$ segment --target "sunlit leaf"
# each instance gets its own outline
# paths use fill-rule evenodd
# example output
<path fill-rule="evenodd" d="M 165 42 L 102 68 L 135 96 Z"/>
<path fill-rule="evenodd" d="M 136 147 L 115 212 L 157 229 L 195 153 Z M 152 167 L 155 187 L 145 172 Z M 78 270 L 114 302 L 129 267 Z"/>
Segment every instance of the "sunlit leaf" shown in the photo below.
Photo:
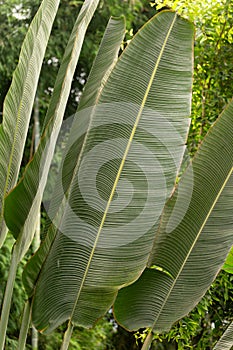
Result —
<path fill-rule="evenodd" d="M 232 274 L 233 272 L 233 248 L 232 248 L 228 255 L 226 260 L 223 266 L 223 270 L 225 270 L 227 272 Z"/>

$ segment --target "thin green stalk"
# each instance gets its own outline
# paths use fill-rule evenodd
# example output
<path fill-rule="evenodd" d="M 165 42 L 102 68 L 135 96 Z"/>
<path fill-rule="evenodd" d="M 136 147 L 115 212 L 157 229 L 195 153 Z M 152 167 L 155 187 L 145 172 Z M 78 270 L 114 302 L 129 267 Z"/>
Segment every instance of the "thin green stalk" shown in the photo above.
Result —
<path fill-rule="evenodd" d="M 25 304 L 24 309 L 23 317 L 21 326 L 20 333 L 19 337 L 17 350 L 24 350 L 25 348 L 27 337 L 28 330 L 30 322 L 30 304 L 28 300 Z"/>
<path fill-rule="evenodd" d="M 4 218 L 0 218 L 0 248 L 1 248 L 5 240 L 7 233 L 7 228 L 5 223 L 3 219 Z"/>
<path fill-rule="evenodd" d="M 11 261 L 10 269 L 8 274 L 8 278 L 5 291 L 4 296 L 2 307 L 0 325 L 0 350 L 4 350 L 5 341 L 8 322 L 10 312 L 11 302 L 13 291 L 16 274 L 17 269 L 18 265 L 18 256 L 17 247 L 15 246 L 14 245 L 12 254 Z"/>
<path fill-rule="evenodd" d="M 151 330 L 148 334 L 144 343 L 141 350 L 149 350 L 151 346 L 153 339 L 153 333 Z"/>
<path fill-rule="evenodd" d="M 39 342 L 38 332 L 34 326 L 32 326 L 32 336 L 31 338 L 32 350 L 37 350 L 38 348 L 38 340 Z"/>
<path fill-rule="evenodd" d="M 68 349 L 71 337 L 72 336 L 73 328 L 74 327 L 71 321 L 69 321 L 67 329 L 64 335 L 63 341 L 61 346 L 60 350 L 66 350 Z"/>
<path fill-rule="evenodd" d="M 34 106 L 34 133 L 35 135 L 34 144 L 35 152 L 40 142 L 40 130 L 39 109 L 39 101 L 38 92 L 36 95 Z M 39 249 L 40 243 L 40 210 L 38 213 L 35 234 L 32 243 L 33 254 L 34 253 Z M 32 327 L 32 336 L 31 338 L 32 350 L 38 350 L 39 335 L 35 327 L 33 325 Z"/>

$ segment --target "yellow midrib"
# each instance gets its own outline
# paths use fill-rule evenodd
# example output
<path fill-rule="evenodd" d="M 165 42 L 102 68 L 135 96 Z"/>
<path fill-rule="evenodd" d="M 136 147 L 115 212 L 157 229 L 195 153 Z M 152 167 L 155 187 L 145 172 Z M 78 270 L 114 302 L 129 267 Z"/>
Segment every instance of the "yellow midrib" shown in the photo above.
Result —
<path fill-rule="evenodd" d="M 99 229 L 90 255 L 84 275 L 78 292 L 76 300 L 74 304 L 72 312 L 70 317 L 70 321 L 72 320 L 79 298 L 87 276 L 92 259 L 102 230 L 114 195 L 117 185 L 125 163 L 126 158 L 128 154 L 139 122 L 144 108 L 154 79 L 160 62 L 167 43 L 169 37 L 175 23 L 177 16 L 174 12 L 174 18 L 168 31 L 166 36 L 162 47 L 153 71 L 147 88 L 143 99 L 134 125 L 127 145 L 115 180 L 106 207 L 103 217 L 101 221 Z"/>

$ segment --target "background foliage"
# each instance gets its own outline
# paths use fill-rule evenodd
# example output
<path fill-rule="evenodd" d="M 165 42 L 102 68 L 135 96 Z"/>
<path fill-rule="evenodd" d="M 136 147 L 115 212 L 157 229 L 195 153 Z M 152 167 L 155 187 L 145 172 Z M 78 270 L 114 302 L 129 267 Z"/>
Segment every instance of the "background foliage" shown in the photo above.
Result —
<path fill-rule="evenodd" d="M 117 16 L 122 14 L 126 15 L 127 31 L 124 46 L 141 25 L 157 11 L 164 7 L 170 7 L 195 22 L 196 28 L 193 94 L 192 121 L 188 142 L 189 152 L 193 155 L 209 128 L 233 95 L 233 47 L 233 2 L 229 0 L 214 1 L 162 0 L 149 1 L 143 0 L 102 0 L 89 28 L 76 72 L 66 113 L 67 117 L 76 111 L 82 89 L 87 77 L 108 20 L 110 15 Z M 207 294 L 199 304 L 191 313 L 176 324 L 167 335 L 156 336 L 153 345 L 153 349 L 210 349 L 226 328 L 228 324 L 233 318 L 233 276 L 222 271 Z M 12 73 L 16 66 L 21 44 L 29 24 L 39 5 L 40 0 L 7 0 L 0 3 L 0 122 L 2 113 L 3 100 L 11 82 Z M 41 77 L 37 94 L 39 99 L 40 121 L 42 123 L 65 46 L 82 2 L 77 0 L 62 0 L 44 61 Z M 126 332 L 114 322 L 110 312 L 104 319 L 98 322 L 93 330 L 89 331 L 78 328 L 74 331 L 72 345 L 72 349 L 121 350 L 138 348 L 133 335 Z M 19 331 L 20 319 L 25 299 L 21 278 L 24 261 L 18 271 L 8 333 L 7 345 L 6 349 L 15 349 Z M 0 300 L 2 299 L 13 242 L 13 239 L 9 236 L 0 252 Z M 57 349 L 62 340 L 61 329 L 49 336 L 40 336 L 39 348 L 48 350 Z M 32 142 L 33 120 L 29 132 L 24 158 L 24 165 L 29 161 Z M 139 345 L 145 334 L 143 330 L 135 335 Z M 27 342 L 30 350 L 30 335 Z"/>
<path fill-rule="evenodd" d="M 153 4 L 157 10 L 167 6 L 177 11 L 183 16 L 195 22 L 196 28 L 196 35 L 194 57 L 195 57 L 194 66 L 194 81 L 193 90 L 192 121 L 188 143 L 190 151 L 193 154 L 210 127 L 232 97 L 233 64 L 231 59 L 233 50 L 232 48 L 233 38 L 233 2 L 230 0 L 221 0 L 205 1 L 197 0 L 191 1 L 183 0 L 179 1 L 175 0 L 154 0 Z"/>

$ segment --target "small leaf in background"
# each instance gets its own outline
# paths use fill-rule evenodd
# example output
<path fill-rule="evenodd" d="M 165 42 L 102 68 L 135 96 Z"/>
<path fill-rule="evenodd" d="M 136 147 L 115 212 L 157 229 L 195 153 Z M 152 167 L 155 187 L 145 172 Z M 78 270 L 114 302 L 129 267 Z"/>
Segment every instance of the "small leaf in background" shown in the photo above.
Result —
<path fill-rule="evenodd" d="M 229 273 L 233 274 L 233 248 L 232 248 L 228 255 L 226 260 L 222 268 L 224 270 Z"/>

